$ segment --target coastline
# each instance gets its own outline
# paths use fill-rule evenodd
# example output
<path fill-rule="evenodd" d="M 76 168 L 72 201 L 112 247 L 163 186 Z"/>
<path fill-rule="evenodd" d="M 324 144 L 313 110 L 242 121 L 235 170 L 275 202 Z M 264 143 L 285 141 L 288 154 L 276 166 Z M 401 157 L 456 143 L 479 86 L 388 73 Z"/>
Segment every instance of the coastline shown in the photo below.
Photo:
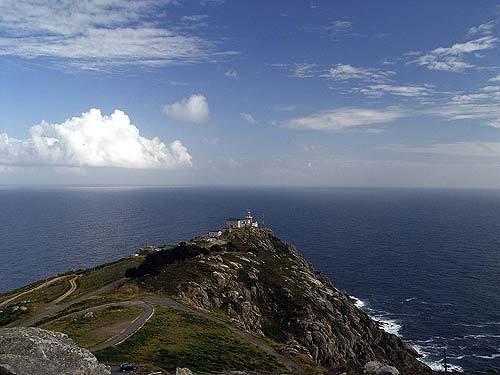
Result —
<path fill-rule="evenodd" d="M 390 313 L 383 311 L 377 311 L 369 307 L 369 303 L 351 295 L 350 296 L 355 302 L 356 307 L 370 316 L 374 320 L 380 323 L 381 328 L 385 331 L 401 338 L 413 348 L 416 350 L 421 357 L 416 359 L 425 364 L 435 371 L 445 371 L 441 360 L 431 360 L 432 353 L 425 348 L 422 344 L 432 342 L 432 338 L 427 340 L 416 340 L 406 339 L 400 332 L 403 326 L 401 320 L 386 317 Z M 448 357 L 448 370 L 451 371 L 463 373 L 464 369 L 460 366 L 449 361 L 450 360 L 464 358 L 463 357 Z"/>

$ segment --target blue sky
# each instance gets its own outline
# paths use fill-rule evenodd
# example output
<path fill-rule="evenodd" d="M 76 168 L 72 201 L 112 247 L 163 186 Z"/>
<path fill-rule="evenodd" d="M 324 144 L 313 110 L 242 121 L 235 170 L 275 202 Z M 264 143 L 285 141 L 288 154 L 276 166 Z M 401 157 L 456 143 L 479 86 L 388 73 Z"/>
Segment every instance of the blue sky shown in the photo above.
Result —
<path fill-rule="evenodd" d="M 263 1 L 217 0 L 147 0 L 132 2 L 114 0 L 64 1 L 0 1 L 0 184 L 167 184 L 383 186 L 500 187 L 500 64 L 499 43 L 500 1 L 338 1 L 316 0 Z"/>

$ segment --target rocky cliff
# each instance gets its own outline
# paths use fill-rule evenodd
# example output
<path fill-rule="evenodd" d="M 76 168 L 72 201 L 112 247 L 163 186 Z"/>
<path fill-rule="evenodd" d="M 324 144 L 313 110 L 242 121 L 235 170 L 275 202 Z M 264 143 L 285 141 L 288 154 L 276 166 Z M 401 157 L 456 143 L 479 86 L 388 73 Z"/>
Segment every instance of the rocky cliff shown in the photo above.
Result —
<path fill-rule="evenodd" d="M 373 361 L 390 366 L 397 368 L 401 374 L 427 374 L 432 372 L 417 360 L 417 353 L 399 338 L 383 331 L 376 322 L 356 307 L 349 296 L 335 288 L 327 278 L 315 270 L 295 248 L 275 237 L 269 229 L 238 229 L 227 233 L 217 241 L 201 238 L 150 254 L 140 266 L 128 271 L 128 275 L 135 278 L 142 288 L 175 296 L 192 305 L 227 317 L 236 325 L 246 330 L 263 335 L 279 345 L 282 352 L 292 355 L 302 355 L 333 373 L 363 373 L 368 362 Z"/>

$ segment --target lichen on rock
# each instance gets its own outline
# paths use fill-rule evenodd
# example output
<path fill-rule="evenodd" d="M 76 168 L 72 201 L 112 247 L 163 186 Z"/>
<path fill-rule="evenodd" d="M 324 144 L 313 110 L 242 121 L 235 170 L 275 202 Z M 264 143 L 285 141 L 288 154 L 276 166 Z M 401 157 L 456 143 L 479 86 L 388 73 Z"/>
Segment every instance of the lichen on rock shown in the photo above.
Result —
<path fill-rule="evenodd" d="M 36 328 L 2 328 L 0 332 L 0 373 L 19 375 L 51 375 L 55 374 L 62 375 L 107 375 L 112 373 L 107 366 L 99 364 L 95 356 L 88 350 L 78 347 L 67 335 Z"/>

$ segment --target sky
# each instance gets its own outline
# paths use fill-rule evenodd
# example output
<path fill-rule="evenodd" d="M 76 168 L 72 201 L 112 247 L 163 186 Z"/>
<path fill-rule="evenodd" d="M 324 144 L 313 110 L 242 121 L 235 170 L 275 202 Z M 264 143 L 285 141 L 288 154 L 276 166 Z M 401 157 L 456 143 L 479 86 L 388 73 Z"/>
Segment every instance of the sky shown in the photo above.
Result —
<path fill-rule="evenodd" d="M 270 0 L 141 0 L 137 1 L 101 0 L 0 0 L 0 185 L 134 185 L 359 186 L 500 188 L 500 0 L 378 0 Z"/>

